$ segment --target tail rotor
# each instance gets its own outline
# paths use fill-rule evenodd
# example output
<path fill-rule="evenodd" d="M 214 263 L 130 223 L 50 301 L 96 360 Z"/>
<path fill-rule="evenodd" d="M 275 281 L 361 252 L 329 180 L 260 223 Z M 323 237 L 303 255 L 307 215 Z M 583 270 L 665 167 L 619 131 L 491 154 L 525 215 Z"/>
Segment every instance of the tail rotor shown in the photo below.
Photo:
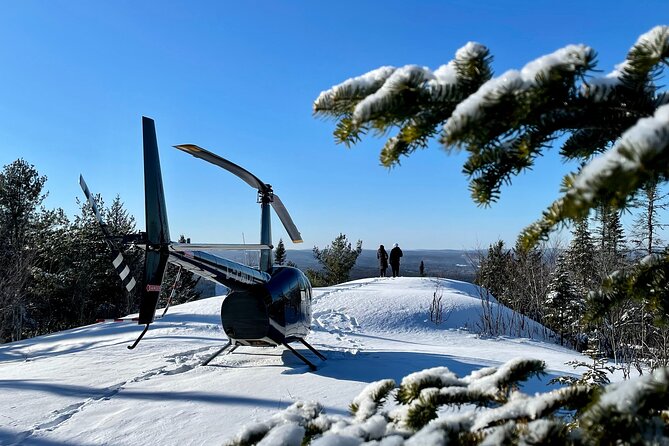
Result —
<path fill-rule="evenodd" d="M 131 292 L 137 284 L 126 261 L 121 251 L 117 245 L 106 224 L 103 220 L 96 203 L 82 175 L 80 175 L 79 183 L 92 209 L 100 227 L 104 235 L 104 239 L 111 252 L 113 265 L 124 286 L 128 292 Z"/>

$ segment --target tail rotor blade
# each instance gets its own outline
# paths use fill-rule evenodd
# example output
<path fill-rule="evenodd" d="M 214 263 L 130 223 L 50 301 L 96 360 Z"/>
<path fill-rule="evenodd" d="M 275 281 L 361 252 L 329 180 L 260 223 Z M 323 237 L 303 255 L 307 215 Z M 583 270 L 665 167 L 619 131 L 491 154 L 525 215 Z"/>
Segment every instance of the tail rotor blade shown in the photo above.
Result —
<path fill-rule="evenodd" d="M 130 292 L 135 288 L 136 282 L 126 261 L 120 251 L 112 250 L 112 255 L 114 256 L 114 260 L 112 262 L 117 273 L 121 279 L 122 282 L 127 291 Z"/>
<path fill-rule="evenodd" d="M 283 203 L 277 194 L 274 194 L 271 204 L 274 210 L 277 214 L 293 243 L 299 243 L 303 242 L 302 238 L 300 233 Z"/>
<path fill-rule="evenodd" d="M 109 237 L 110 235 L 100 213 L 98 209 L 97 204 L 88 187 L 82 175 L 80 175 L 79 183 L 89 203 L 102 230 L 106 237 Z"/>
<path fill-rule="evenodd" d="M 114 242 L 105 222 L 103 220 L 96 203 L 82 175 L 80 175 L 80 185 L 88 201 L 92 208 L 101 229 L 104 235 L 104 239 L 111 251 L 113 265 L 123 284 L 127 291 L 130 292 L 134 289 L 136 282 L 127 263 L 120 250 Z"/>

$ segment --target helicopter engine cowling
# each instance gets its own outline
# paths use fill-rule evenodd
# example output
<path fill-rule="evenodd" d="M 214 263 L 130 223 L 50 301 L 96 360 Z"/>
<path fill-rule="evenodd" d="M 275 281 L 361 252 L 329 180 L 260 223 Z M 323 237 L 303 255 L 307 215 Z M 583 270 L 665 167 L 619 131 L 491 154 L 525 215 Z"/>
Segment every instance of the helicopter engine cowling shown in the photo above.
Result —
<path fill-rule="evenodd" d="M 311 308 L 312 288 L 308 279 L 299 269 L 290 267 L 273 267 L 270 280 L 266 283 L 231 292 L 224 300 L 221 307 L 221 319 L 224 330 L 229 339 L 243 345 L 278 345 L 303 338 L 308 334 L 311 324 Z"/>

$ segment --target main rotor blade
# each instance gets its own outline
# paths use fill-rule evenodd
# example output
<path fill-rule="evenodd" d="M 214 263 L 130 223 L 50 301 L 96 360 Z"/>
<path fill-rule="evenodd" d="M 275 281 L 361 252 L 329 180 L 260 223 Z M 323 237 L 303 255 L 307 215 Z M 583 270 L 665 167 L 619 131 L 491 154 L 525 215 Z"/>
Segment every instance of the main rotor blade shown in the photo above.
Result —
<path fill-rule="evenodd" d="M 301 235 L 299 231 L 293 221 L 284 205 L 277 194 L 274 194 L 271 204 L 274 210 L 277 214 L 283 225 L 290 237 L 293 243 L 299 243 L 303 242 Z"/>
<path fill-rule="evenodd" d="M 262 192 L 268 193 L 270 189 L 267 185 L 254 175 L 242 167 L 235 164 L 225 159 L 194 144 L 184 144 L 173 146 L 176 148 L 198 158 L 202 159 L 229 171 L 244 181 L 252 187 Z"/>
<path fill-rule="evenodd" d="M 185 152 L 223 168 L 227 170 L 240 178 L 252 187 L 262 192 L 267 193 L 271 193 L 271 188 L 250 172 L 243 168 L 223 158 L 196 145 L 190 144 L 182 144 L 174 147 Z M 303 241 L 300 233 L 278 195 L 272 194 L 273 198 L 271 204 L 289 235 L 294 243 L 299 243 Z"/>

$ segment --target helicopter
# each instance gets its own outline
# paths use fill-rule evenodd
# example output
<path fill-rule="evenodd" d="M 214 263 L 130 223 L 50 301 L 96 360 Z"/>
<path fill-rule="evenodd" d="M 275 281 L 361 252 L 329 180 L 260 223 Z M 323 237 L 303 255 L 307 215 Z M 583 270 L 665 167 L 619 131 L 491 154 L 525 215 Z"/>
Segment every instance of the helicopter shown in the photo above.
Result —
<path fill-rule="evenodd" d="M 142 116 L 146 231 L 119 237 L 111 234 L 84 179 L 80 174 L 80 185 L 94 213 L 111 254 L 113 265 L 127 291 L 131 292 L 137 284 L 123 255 L 123 247 L 130 245 L 145 249 L 140 294 L 138 325 L 146 325 L 140 335 L 128 349 L 134 350 L 155 320 L 158 301 L 167 264 L 171 263 L 179 267 L 176 282 L 184 269 L 230 289 L 221 306 L 221 324 L 229 341 L 201 364 L 207 365 L 223 352 L 231 353 L 240 346 L 263 347 L 284 346 L 314 371 L 317 367 L 289 344 L 298 341 L 323 361 L 327 359 L 304 339 L 310 331 L 312 319 L 312 286 L 305 274 L 296 267 L 272 265 L 271 215 L 270 208 L 274 210 L 294 243 L 302 243 L 302 237 L 283 203 L 272 187 L 245 169 L 194 144 L 181 144 L 173 147 L 215 165 L 235 175 L 257 190 L 261 213 L 260 244 L 197 244 L 172 242 L 170 236 L 154 119 Z M 212 250 L 260 250 L 259 268 L 254 268 L 208 252 Z M 163 315 L 167 312 L 171 299 L 170 295 Z"/>

